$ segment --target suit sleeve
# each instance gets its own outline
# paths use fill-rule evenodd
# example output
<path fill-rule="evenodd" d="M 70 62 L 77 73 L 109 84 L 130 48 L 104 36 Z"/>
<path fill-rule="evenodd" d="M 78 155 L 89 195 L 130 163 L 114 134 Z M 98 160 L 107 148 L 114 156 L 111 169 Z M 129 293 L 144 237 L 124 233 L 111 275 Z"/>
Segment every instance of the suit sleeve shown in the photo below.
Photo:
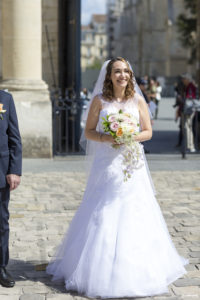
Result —
<path fill-rule="evenodd" d="M 9 165 L 8 174 L 12 174 L 21 175 L 22 171 L 22 147 L 20 134 L 18 126 L 18 121 L 15 107 L 14 102 L 12 96 L 10 96 L 9 112 L 8 131 L 8 145 L 10 154 L 9 161 Z"/>

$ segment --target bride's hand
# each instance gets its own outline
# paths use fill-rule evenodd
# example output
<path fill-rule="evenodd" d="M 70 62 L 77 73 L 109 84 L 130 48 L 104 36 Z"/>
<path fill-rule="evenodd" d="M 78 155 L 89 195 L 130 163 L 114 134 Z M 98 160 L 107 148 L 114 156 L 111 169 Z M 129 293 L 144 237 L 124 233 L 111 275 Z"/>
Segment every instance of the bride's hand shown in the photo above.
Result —
<path fill-rule="evenodd" d="M 120 145 L 118 146 L 123 145 L 118 143 L 117 143 L 115 139 L 113 139 L 115 138 L 110 135 L 104 134 L 102 138 L 103 143 L 104 142 L 108 142 L 114 145 Z"/>
<path fill-rule="evenodd" d="M 102 139 L 103 142 L 108 142 L 112 144 L 116 144 L 116 142 L 114 138 L 110 135 L 106 134 L 103 134 Z"/>

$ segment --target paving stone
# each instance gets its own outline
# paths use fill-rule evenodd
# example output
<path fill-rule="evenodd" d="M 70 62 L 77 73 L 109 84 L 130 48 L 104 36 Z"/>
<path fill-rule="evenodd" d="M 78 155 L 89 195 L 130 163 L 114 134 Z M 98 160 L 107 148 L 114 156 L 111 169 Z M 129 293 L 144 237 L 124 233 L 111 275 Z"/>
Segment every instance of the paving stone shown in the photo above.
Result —
<path fill-rule="evenodd" d="M 177 299 L 184 300 L 194 300 L 192 299 L 196 300 L 200 300 L 200 297 L 197 295 L 193 295 L 189 296 L 184 296 Z"/>
<path fill-rule="evenodd" d="M 46 300 L 73 300 L 76 298 L 72 296 L 73 295 L 67 294 L 63 295 L 59 294 L 49 294 L 46 296 Z M 88 299 L 86 298 L 82 298 L 83 299 Z M 80 298 L 81 300 L 81 296 Z"/>
<path fill-rule="evenodd" d="M 177 297 L 173 296 L 167 296 L 169 297 L 163 296 L 165 297 L 161 297 L 157 296 L 159 297 L 152 297 L 149 299 L 162 300 L 167 300 L 165 299 L 170 300 L 180 300 L 180 298 L 178 295 Z M 139 298 L 137 299 L 139 300 Z"/>
<path fill-rule="evenodd" d="M 174 281 L 174 285 L 178 287 L 193 286 L 200 286 L 200 278 L 186 278 L 184 279 L 180 279 L 175 282 Z"/>
<path fill-rule="evenodd" d="M 48 287 L 48 286 L 35 284 L 35 285 L 28 286 L 24 286 L 23 289 L 23 293 L 26 294 L 32 294 L 30 295 L 37 294 L 44 294 L 49 293 L 53 290 L 52 289 Z"/>
<path fill-rule="evenodd" d="M 197 296 L 197 294 L 200 298 L 200 288 L 196 286 L 189 286 L 187 287 L 173 287 L 173 292 L 174 290 L 175 295 L 188 296 Z"/>
<path fill-rule="evenodd" d="M 190 252 L 190 256 L 194 258 L 200 258 L 200 251 L 196 252 L 198 251 L 194 252 Z"/>
<path fill-rule="evenodd" d="M 17 295 L 1 295 L 0 298 L 2 300 L 19 300 L 19 296 Z"/>
<path fill-rule="evenodd" d="M 192 271 L 188 271 L 186 275 L 184 276 L 191 278 L 200 278 L 200 271 L 199 270 L 196 270 Z"/>
<path fill-rule="evenodd" d="M 1 300 L 1 296 L 4 295 L 18 295 L 22 294 L 22 287 L 21 287 L 16 284 L 13 288 L 7 288 L 0 286 L 0 298 Z"/>
<path fill-rule="evenodd" d="M 20 296 L 19 300 L 45 300 L 45 295 L 41 295 L 37 294 L 38 295 L 27 294 L 23 294 L 25 295 Z"/>

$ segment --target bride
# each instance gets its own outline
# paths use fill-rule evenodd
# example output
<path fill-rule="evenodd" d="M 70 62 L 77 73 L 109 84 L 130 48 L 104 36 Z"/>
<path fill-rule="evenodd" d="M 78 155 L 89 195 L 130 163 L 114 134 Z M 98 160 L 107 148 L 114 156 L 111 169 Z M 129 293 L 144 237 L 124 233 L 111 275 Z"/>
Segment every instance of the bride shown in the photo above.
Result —
<path fill-rule="evenodd" d="M 170 236 L 159 206 L 155 198 L 153 187 L 141 143 L 152 138 L 152 131 L 148 108 L 144 99 L 138 90 L 132 70 L 128 62 L 120 56 L 104 63 L 95 87 L 88 114 L 85 131 L 85 135 L 89 145 L 89 149 L 93 149 L 92 163 L 84 196 L 81 204 L 71 223 L 70 227 L 53 260 L 47 267 L 47 273 L 53 275 L 53 280 L 63 279 L 67 291 L 72 290 L 89 297 L 109 298 L 151 296 L 168 292 L 168 285 L 186 273 L 184 265 L 188 264 L 188 260 L 180 256 L 176 250 Z M 128 179 L 124 181 L 124 143 L 115 147 L 117 143 L 115 138 L 103 130 L 102 120 L 111 114 L 120 112 L 131 114 L 140 124 L 137 135 L 133 135 L 134 142 L 139 146 L 142 154 L 139 158 L 139 164 L 132 170 Z"/>

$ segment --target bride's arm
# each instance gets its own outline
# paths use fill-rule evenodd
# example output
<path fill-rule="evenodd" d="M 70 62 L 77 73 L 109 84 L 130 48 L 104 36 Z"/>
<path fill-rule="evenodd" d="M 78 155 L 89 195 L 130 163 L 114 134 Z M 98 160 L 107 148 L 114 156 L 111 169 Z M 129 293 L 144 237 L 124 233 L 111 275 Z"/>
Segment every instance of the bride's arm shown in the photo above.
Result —
<path fill-rule="evenodd" d="M 147 105 L 143 97 L 139 96 L 138 97 L 138 106 L 140 117 L 140 121 L 141 131 L 138 135 L 134 136 L 134 140 L 137 141 L 142 142 L 148 140 L 150 140 L 152 137 L 152 131 L 151 122 Z"/>
<path fill-rule="evenodd" d="M 115 142 L 112 136 L 100 133 L 96 131 L 97 123 L 98 123 L 100 111 L 102 107 L 101 107 L 102 105 L 100 100 L 97 95 L 95 97 L 92 102 L 90 108 L 88 115 L 88 116 L 85 129 L 85 137 L 88 139 L 99 142 L 106 142 L 115 143 Z"/>

